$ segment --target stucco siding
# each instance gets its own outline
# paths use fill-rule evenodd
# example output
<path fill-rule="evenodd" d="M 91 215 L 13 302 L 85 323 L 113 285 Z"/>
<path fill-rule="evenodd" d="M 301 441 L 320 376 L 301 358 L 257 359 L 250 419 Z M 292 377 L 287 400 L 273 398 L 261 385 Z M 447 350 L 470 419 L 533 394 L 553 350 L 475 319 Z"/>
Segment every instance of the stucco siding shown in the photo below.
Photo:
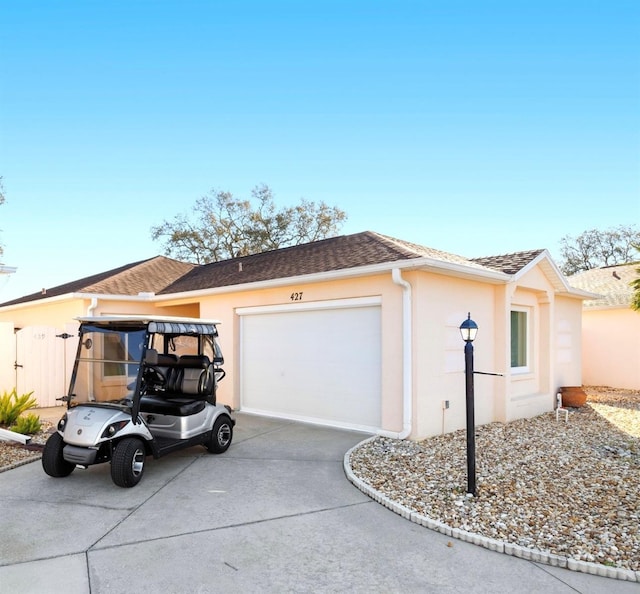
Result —
<path fill-rule="evenodd" d="M 640 341 L 638 337 L 640 329 L 640 313 L 627 308 L 610 308 L 583 312 L 583 338 L 582 345 L 583 367 L 583 381 L 585 385 L 604 385 L 617 388 L 640 389 Z"/>
<path fill-rule="evenodd" d="M 74 318 L 86 314 L 86 307 L 84 301 L 80 299 L 57 301 L 45 302 L 47 301 L 38 302 L 29 306 L 17 306 L 12 308 L 8 308 L 4 311 L 0 312 L 0 321 L 12 322 L 16 328 L 21 328 L 29 326 L 40 326 L 63 327 Z"/>
<path fill-rule="evenodd" d="M 417 283 L 414 354 L 415 366 L 416 421 L 414 438 L 419 439 L 429 436 L 464 428 L 466 424 L 465 378 L 464 371 L 464 343 L 461 338 L 459 328 L 469 313 L 480 328 L 474 346 L 475 369 L 494 369 L 493 329 L 494 323 L 493 288 L 488 285 L 442 275 L 422 273 Z M 475 415 L 477 424 L 483 424 L 494 419 L 494 407 L 492 378 L 487 382 L 475 380 Z M 443 409 L 443 401 L 449 401 L 449 409 Z"/>
<path fill-rule="evenodd" d="M 534 269 L 518 281 L 511 291 L 511 295 L 506 313 L 510 316 L 511 311 L 525 312 L 527 316 L 527 361 L 523 367 L 511 367 L 511 359 L 507 363 L 507 371 L 506 376 L 508 384 L 506 400 L 506 411 L 505 420 L 509 421 L 519 418 L 532 417 L 547 411 L 553 410 L 555 389 L 553 382 L 554 351 L 556 342 L 554 332 L 555 301 L 553 288 L 541 271 Z M 510 352 L 511 331 L 510 320 L 507 325 L 506 352 Z"/>
<path fill-rule="evenodd" d="M 24 305 L 9 307 L 0 312 L 0 321 L 12 322 L 16 328 L 31 326 L 40 326 L 63 327 L 75 318 L 88 315 L 91 299 L 77 298 L 70 298 L 64 300 L 40 301 Z M 118 299 L 96 298 L 96 307 L 92 311 L 92 315 L 126 314 L 144 314 L 169 315 L 193 317 L 200 317 L 198 303 L 186 306 L 168 307 L 145 300 L 131 299 Z"/>
<path fill-rule="evenodd" d="M 583 376 L 583 358 L 581 344 L 583 340 L 584 326 L 581 303 L 573 299 L 558 297 L 555 302 L 555 337 L 556 341 L 553 386 L 556 391 L 562 386 L 580 386 L 584 383 Z"/>
<path fill-rule="evenodd" d="M 166 307 L 164 304 L 144 301 L 127 301 L 102 299 L 98 301 L 98 305 L 95 310 L 94 315 L 139 314 L 148 314 L 162 316 L 193 317 L 196 318 L 203 317 L 200 313 L 200 309 L 197 303 L 172 307 Z"/>
<path fill-rule="evenodd" d="M 201 298 L 200 313 L 203 318 L 211 317 L 221 320 L 220 343 L 225 355 L 225 368 L 227 376 L 220 386 L 219 395 L 220 401 L 237 409 L 240 405 L 240 371 L 237 364 L 240 359 L 240 320 L 236 310 L 248 307 L 286 305 L 298 303 L 302 306 L 306 303 L 376 296 L 381 296 L 381 404 L 382 428 L 388 431 L 401 432 L 403 422 L 402 395 L 402 288 L 394 283 L 390 274 L 369 277 L 309 284 L 304 283 L 288 286 L 253 291 L 231 292 Z M 327 348 L 331 347 L 332 334 L 331 328 L 327 328 L 325 337 Z M 292 295 L 301 301 L 292 302 Z"/>

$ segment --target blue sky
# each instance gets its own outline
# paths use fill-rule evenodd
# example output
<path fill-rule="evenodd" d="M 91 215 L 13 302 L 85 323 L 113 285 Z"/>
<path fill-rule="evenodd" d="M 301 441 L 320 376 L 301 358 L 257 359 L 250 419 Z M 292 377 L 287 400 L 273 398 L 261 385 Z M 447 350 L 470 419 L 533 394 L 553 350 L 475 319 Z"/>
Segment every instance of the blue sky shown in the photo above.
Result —
<path fill-rule="evenodd" d="M 213 187 L 247 198 L 255 185 L 270 185 L 280 206 L 293 204 L 304 198 L 342 207 L 349 217 L 341 232 L 375 231 L 472 258 L 546 247 L 557 259 L 562 236 L 640 222 L 640 1 L 389 1 L 295 2 L 139 1 L 0 1 L 0 174 L 4 179 L 6 202 L 0 209 L 0 239 L 5 249 L 2 261 L 19 272 L 0 280 L 0 302 L 161 253 L 162 245 L 151 240 L 149 228 L 188 210 Z"/>

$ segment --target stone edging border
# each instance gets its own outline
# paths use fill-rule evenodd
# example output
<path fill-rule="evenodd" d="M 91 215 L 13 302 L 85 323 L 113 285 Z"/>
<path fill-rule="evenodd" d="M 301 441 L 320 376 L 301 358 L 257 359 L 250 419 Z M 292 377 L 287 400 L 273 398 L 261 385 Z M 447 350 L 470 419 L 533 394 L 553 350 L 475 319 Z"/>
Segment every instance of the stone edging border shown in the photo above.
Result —
<path fill-rule="evenodd" d="M 450 537 L 454 538 L 498 552 L 535 562 L 598 576 L 633 582 L 640 582 L 640 571 L 629 570 L 570 558 L 486 537 L 457 528 L 452 528 L 446 524 L 418 513 L 390 499 L 357 477 L 351 469 L 350 460 L 352 452 L 367 442 L 374 440 L 377 436 L 373 436 L 357 444 L 345 453 L 343 461 L 344 470 L 348 480 L 362 492 L 392 511 L 413 522 Z"/>
<path fill-rule="evenodd" d="M 0 468 L 0 473 L 14 469 L 19 467 L 39 460 L 43 457 L 41 453 L 31 457 L 29 457 L 14 463 L 5 466 Z"/>

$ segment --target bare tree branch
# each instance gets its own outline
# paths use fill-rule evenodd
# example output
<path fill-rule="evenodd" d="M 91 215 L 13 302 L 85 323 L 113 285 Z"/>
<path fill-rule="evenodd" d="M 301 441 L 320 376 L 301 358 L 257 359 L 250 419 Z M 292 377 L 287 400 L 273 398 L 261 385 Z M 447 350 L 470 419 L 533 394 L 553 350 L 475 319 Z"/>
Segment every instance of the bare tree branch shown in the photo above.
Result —
<path fill-rule="evenodd" d="M 302 199 L 298 205 L 277 209 L 272 190 L 262 183 L 251 190 L 251 200 L 236 199 L 231 193 L 215 190 L 197 200 L 190 215 L 177 214 L 172 221 L 166 221 L 151 228 L 151 239 L 163 241 L 164 253 L 179 259 L 200 264 L 248 255 L 319 240 L 336 235 L 347 217 L 346 213 L 337 207 L 331 207 L 323 202 L 317 203 Z"/>
<path fill-rule="evenodd" d="M 632 225 L 621 225 L 604 231 L 595 229 L 585 231 L 577 237 L 565 236 L 560 240 L 562 261 L 561 268 L 566 275 L 571 275 L 581 271 L 607 266 L 623 264 L 632 262 L 634 257 L 633 246 L 640 243 L 640 232 Z"/>

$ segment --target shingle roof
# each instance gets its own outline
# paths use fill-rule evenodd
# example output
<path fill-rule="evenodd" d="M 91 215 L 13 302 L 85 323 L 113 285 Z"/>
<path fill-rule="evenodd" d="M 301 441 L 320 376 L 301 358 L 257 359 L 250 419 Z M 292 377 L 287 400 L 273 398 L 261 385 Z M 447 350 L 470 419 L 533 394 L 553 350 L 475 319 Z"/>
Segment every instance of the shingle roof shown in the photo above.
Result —
<path fill-rule="evenodd" d="M 14 305 L 72 293 L 80 293 L 118 295 L 136 295 L 141 292 L 152 292 L 156 293 L 181 276 L 187 273 L 194 268 L 194 264 L 181 262 L 162 256 L 157 256 L 152 258 L 136 262 L 114 269 L 57 286 L 7 302 L 1 303 L 0 306 Z"/>
<path fill-rule="evenodd" d="M 640 263 L 630 264 L 606 267 L 584 271 L 571 276 L 567 280 L 571 286 L 594 293 L 602 295 L 600 299 L 593 299 L 584 302 L 584 308 L 611 307 L 629 307 L 633 296 L 633 290 L 629 283 L 640 276 L 637 271 L 640 267 Z"/>
<path fill-rule="evenodd" d="M 137 262 L 48 289 L 43 293 L 36 293 L 0 304 L 0 306 L 14 305 L 72 293 L 82 293 L 110 295 L 136 295 L 141 292 L 153 292 L 160 295 L 179 293 L 342 270 L 381 264 L 425 258 L 441 262 L 460 265 L 478 270 L 495 270 L 509 274 L 517 272 L 544 250 L 522 252 L 487 258 L 471 259 L 369 231 L 336 237 L 200 266 L 174 260 L 161 256 Z"/>
<path fill-rule="evenodd" d="M 160 294 L 178 293 L 257 282 L 360 267 L 377 264 L 428 257 L 437 260 L 480 268 L 480 266 L 463 257 L 400 240 L 370 231 L 360 233 L 336 237 L 233 259 L 207 264 L 194 269 L 162 290 Z"/>
<path fill-rule="evenodd" d="M 541 254 L 545 250 L 539 249 L 495 256 L 476 258 L 470 259 L 474 262 L 483 266 L 504 272 L 506 274 L 515 274 Z"/>

